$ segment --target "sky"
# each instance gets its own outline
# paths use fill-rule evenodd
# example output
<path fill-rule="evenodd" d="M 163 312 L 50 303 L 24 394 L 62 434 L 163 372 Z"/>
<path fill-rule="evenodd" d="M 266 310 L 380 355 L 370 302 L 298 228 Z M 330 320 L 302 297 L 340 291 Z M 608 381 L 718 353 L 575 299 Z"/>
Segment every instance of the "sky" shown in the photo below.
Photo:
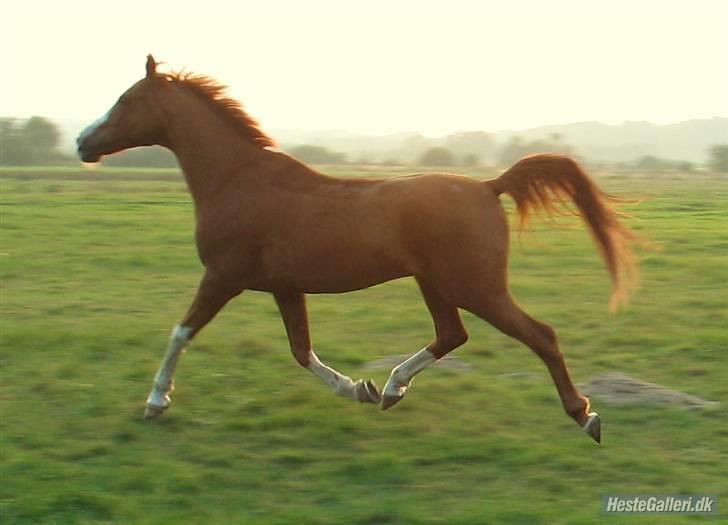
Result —
<path fill-rule="evenodd" d="M 126 88 L 143 76 L 145 57 L 150 52 L 170 70 L 182 69 L 211 75 L 229 86 L 231 92 L 266 129 L 337 130 L 371 134 L 417 131 L 433 137 L 457 131 L 516 129 L 589 120 L 615 124 L 630 120 L 664 123 L 728 115 L 728 1 L 612 0 L 608 2 L 559 0 L 539 1 L 391 0 L 219 1 L 125 1 L 112 3 L 80 0 L 46 1 L 6 2 L 0 27 L 0 59 L 3 81 L 0 85 L 0 116 L 40 116 L 88 122 L 102 115 Z"/>

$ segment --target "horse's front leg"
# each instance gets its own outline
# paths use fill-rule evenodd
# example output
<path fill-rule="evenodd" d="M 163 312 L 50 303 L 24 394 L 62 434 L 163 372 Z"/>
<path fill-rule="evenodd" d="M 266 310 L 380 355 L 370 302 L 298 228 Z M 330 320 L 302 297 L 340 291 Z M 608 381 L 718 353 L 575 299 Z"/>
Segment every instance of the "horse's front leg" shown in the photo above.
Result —
<path fill-rule="evenodd" d="M 277 303 L 286 328 L 292 352 L 297 362 L 317 376 L 333 389 L 338 395 L 366 403 L 380 403 L 380 394 L 372 381 L 360 379 L 356 382 L 321 362 L 312 349 L 309 332 L 307 313 L 304 294 L 295 292 L 274 294 Z"/>
<path fill-rule="evenodd" d="M 188 343 L 222 308 L 229 300 L 241 293 L 242 289 L 231 285 L 229 281 L 207 272 L 200 283 L 195 299 L 180 324 L 173 329 L 168 346 L 157 373 L 154 378 L 153 386 L 146 403 L 145 418 L 153 418 L 163 413 L 168 407 L 171 401 L 170 394 L 173 388 L 173 377 L 179 357 Z"/>

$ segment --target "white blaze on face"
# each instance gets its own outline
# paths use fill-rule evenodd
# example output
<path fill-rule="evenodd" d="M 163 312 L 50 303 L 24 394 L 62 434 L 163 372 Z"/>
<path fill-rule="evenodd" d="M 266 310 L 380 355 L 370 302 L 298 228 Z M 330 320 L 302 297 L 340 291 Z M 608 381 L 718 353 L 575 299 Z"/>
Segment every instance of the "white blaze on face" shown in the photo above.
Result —
<path fill-rule="evenodd" d="M 106 122 L 107 122 L 114 108 L 113 105 L 104 115 L 95 121 L 84 129 L 79 136 L 78 141 L 80 145 L 83 141 L 87 138 L 96 132 L 98 128 Z"/>

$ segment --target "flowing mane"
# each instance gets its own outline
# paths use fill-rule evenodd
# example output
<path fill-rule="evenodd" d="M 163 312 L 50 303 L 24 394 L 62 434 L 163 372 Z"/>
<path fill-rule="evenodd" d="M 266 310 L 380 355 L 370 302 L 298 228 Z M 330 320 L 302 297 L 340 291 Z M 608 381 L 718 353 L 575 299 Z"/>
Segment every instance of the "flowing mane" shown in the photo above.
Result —
<path fill-rule="evenodd" d="M 258 122 L 244 111 L 241 103 L 226 94 L 227 86 L 221 84 L 214 79 L 208 76 L 184 72 L 177 72 L 163 75 L 168 81 L 177 83 L 206 101 L 215 112 L 234 127 L 245 139 L 253 144 L 262 148 L 276 146 L 275 141 L 261 130 Z"/>

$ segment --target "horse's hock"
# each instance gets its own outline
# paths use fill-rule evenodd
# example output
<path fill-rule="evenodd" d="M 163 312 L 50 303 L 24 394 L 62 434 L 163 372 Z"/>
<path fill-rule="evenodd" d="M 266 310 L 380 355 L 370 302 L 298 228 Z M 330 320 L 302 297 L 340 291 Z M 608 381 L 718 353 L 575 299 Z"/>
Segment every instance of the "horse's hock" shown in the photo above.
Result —
<path fill-rule="evenodd" d="M 639 381 L 621 373 L 613 372 L 596 376 L 588 383 L 579 386 L 584 394 L 598 399 L 608 404 L 621 405 L 635 404 L 642 405 L 665 405 L 694 410 L 717 406 L 718 402 L 706 400 L 696 396 L 676 391 L 660 385 Z"/>

